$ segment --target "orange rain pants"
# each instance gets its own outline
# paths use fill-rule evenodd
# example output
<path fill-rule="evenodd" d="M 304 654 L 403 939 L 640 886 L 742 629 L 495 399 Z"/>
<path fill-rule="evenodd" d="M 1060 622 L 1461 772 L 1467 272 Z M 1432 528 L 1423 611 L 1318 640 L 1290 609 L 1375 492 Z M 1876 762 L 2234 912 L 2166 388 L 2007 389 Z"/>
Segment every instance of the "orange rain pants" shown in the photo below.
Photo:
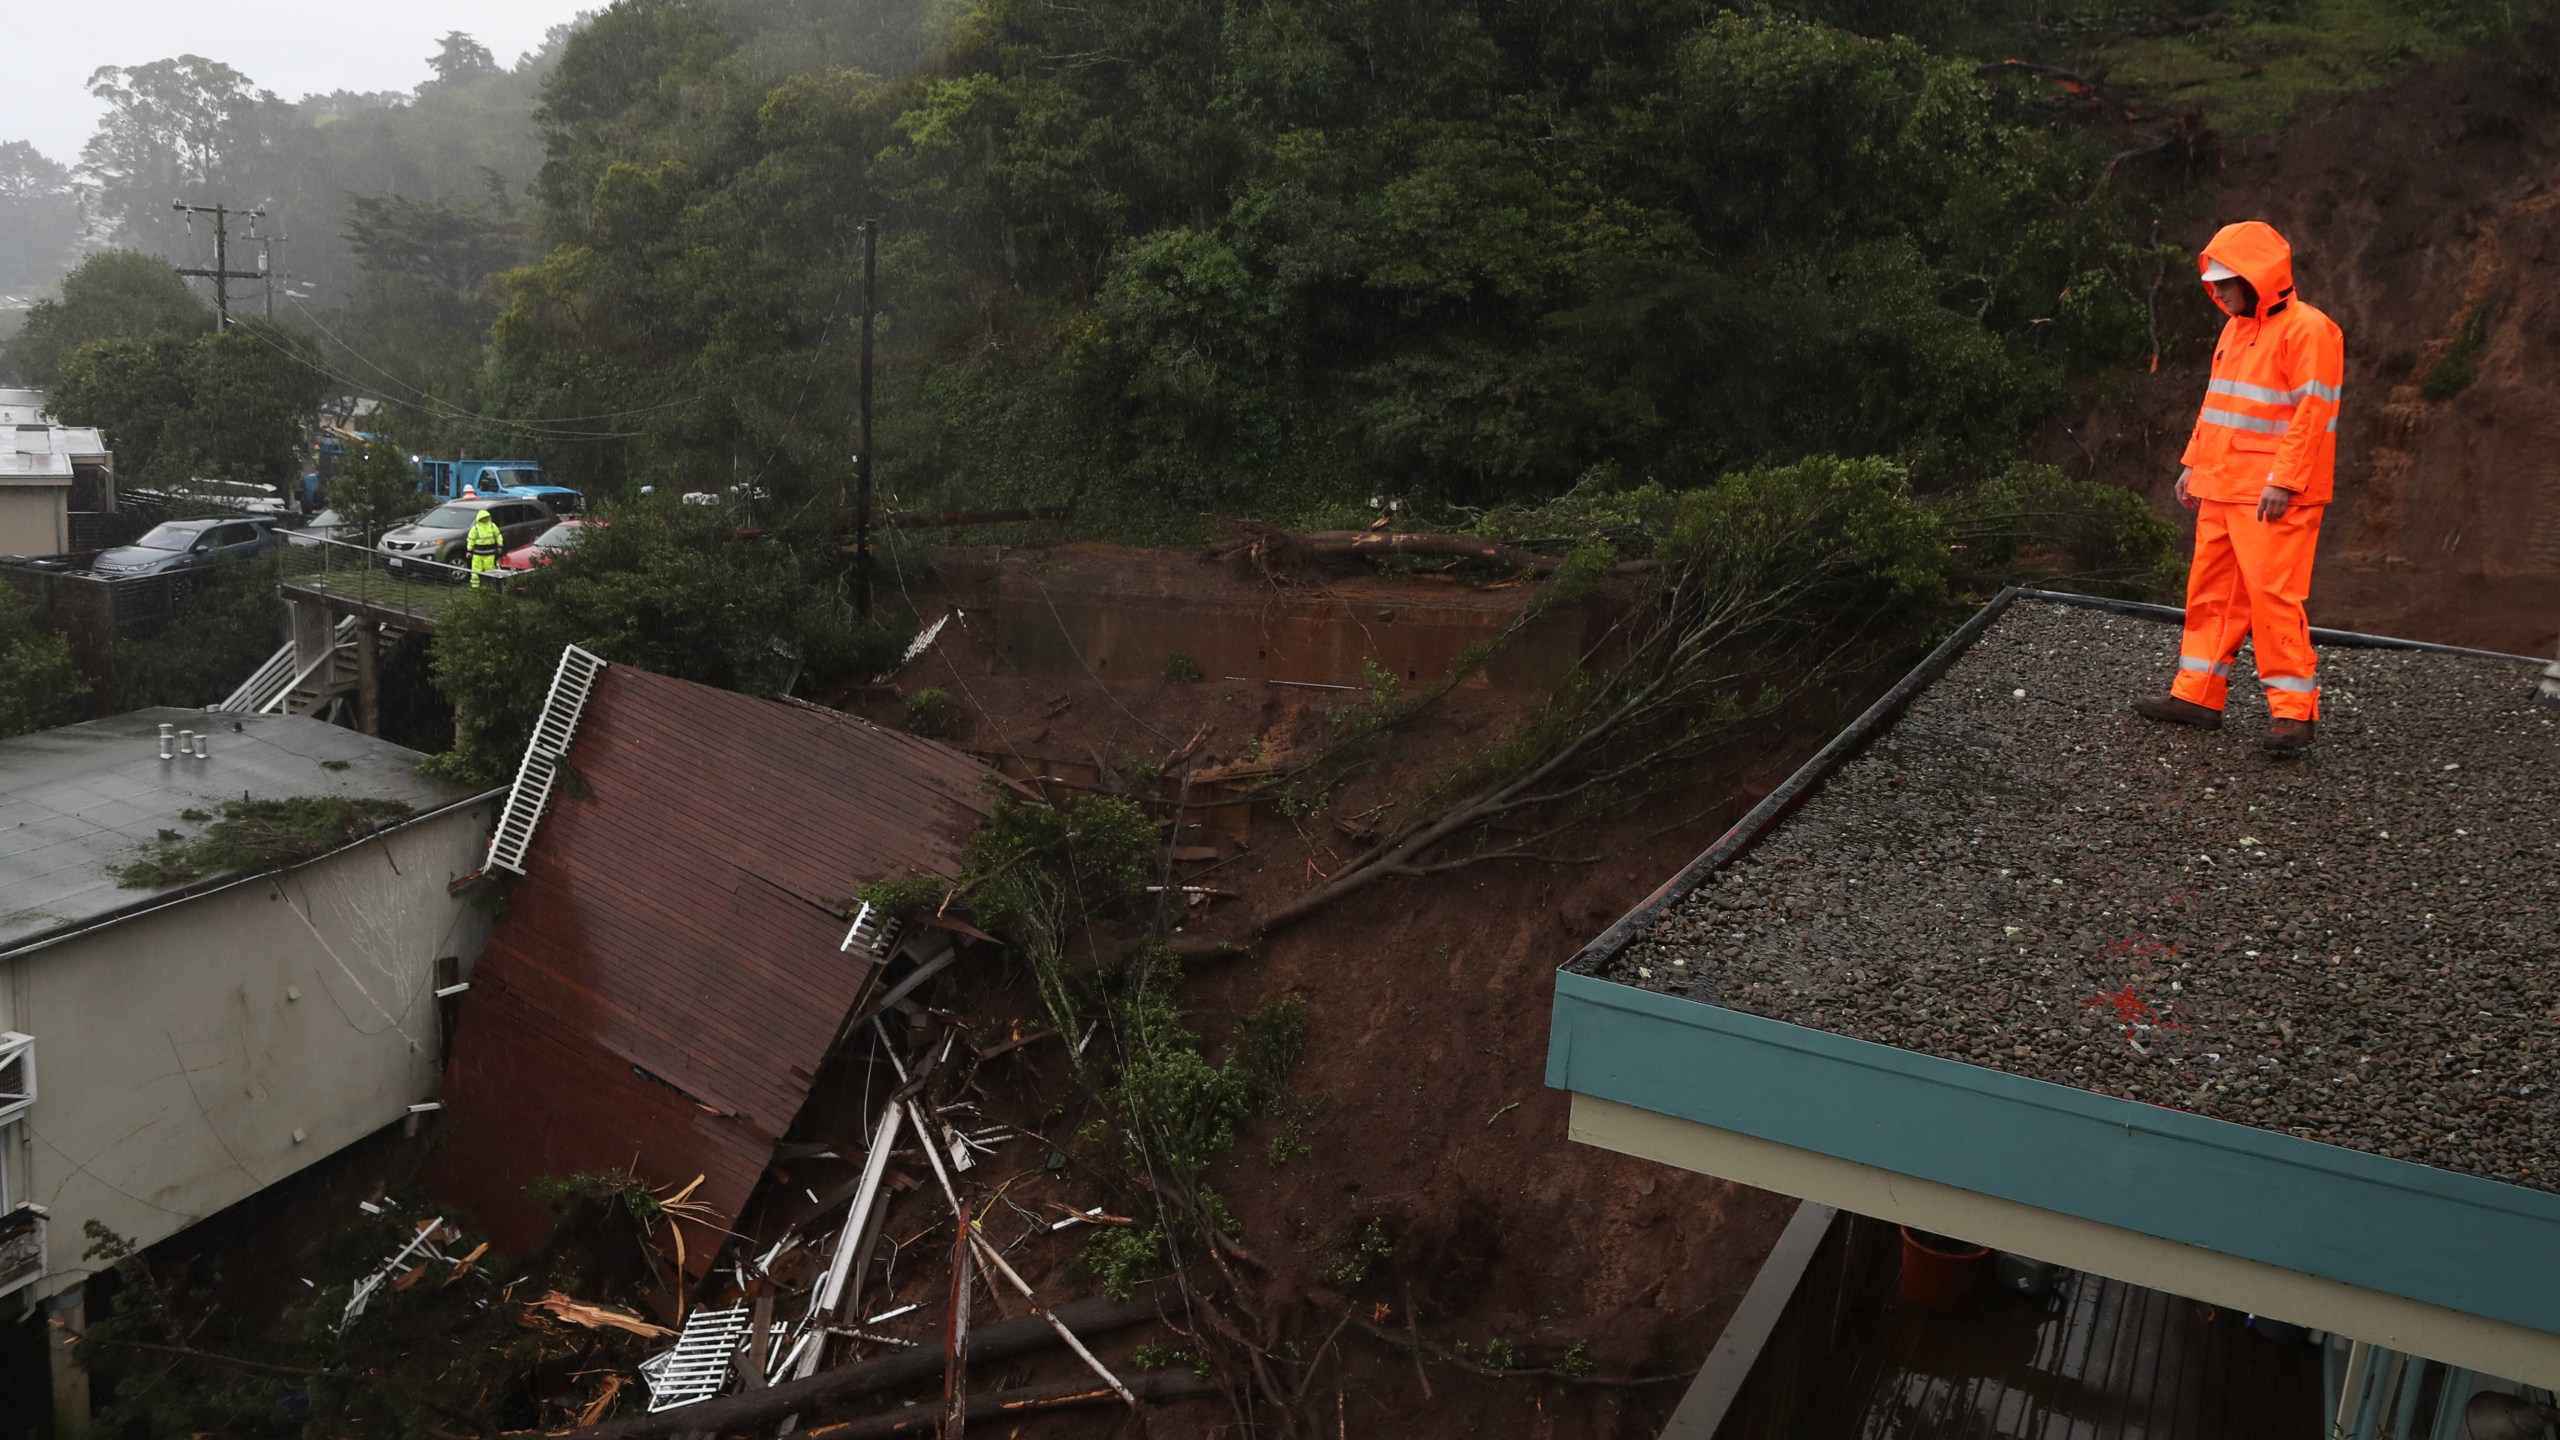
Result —
<path fill-rule="evenodd" d="M 2273 717 L 2308 721 L 2318 719 L 2317 662 L 2305 609 L 2324 506 L 2295 504 L 2272 523 L 2258 519 L 2256 502 L 2200 501 L 2179 666 L 2171 692 L 2179 698 L 2220 710 L 2225 704 L 2231 666 L 2243 641 L 2254 636 L 2257 669 Z"/>

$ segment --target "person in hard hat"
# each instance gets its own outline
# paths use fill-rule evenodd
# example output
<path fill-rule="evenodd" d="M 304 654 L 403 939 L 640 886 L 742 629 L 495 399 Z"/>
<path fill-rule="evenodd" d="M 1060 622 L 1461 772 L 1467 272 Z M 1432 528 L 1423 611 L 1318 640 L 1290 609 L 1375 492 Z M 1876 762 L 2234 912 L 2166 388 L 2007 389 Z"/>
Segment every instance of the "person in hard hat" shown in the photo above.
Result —
<path fill-rule="evenodd" d="M 2332 497 L 2338 416 L 2343 382 L 2343 336 L 2338 324 L 2295 294 L 2290 246 L 2272 227 L 2256 220 L 2223 226 L 2199 257 L 2201 278 L 2228 318 L 2216 347 L 2207 394 L 2182 460 L 2176 495 L 2198 517 L 2178 669 L 2169 693 L 2136 700 L 2134 710 L 2155 720 L 2213 728 L 2221 726 L 2231 667 L 2244 640 L 2254 639 L 2256 667 L 2272 719 L 2262 747 L 2275 754 L 2297 753 L 2312 743 L 2319 714 L 2317 662 L 2305 609 L 2322 515 Z"/>
<path fill-rule="evenodd" d="M 472 574 L 471 585 L 475 588 L 482 586 L 484 574 L 497 570 L 504 548 L 503 533 L 495 521 L 492 511 L 484 509 L 479 512 L 467 535 L 467 546 Z"/>

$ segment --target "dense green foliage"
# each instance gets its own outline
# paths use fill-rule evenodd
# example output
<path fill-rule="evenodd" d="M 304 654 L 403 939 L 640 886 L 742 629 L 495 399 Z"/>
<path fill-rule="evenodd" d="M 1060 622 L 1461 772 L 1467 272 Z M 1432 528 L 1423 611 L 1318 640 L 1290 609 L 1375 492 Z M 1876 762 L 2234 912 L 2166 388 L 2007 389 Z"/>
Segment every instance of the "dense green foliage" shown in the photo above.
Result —
<path fill-rule="evenodd" d="M 201 816 L 205 828 L 192 835 L 164 829 L 133 860 L 111 869 L 124 888 L 161 889 L 224 874 L 254 874 L 309 859 L 372 834 L 381 822 L 409 813 L 409 804 L 395 800 L 339 796 L 297 797 L 224 801 L 216 814 Z"/>
<path fill-rule="evenodd" d="M 223 562 L 209 572 L 189 579 L 186 597 L 162 630 L 142 639 L 117 639 L 109 654 L 114 710 L 122 711 L 154 706 L 205 707 L 223 700 L 282 644 L 284 617 L 275 596 L 276 576 L 272 562 L 253 559 Z"/>
<path fill-rule="evenodd" d="M 434 681 L 455 706 L 455 748 L 435 762 L 443 775 L 468 782 L 492 783 L 513 772 L 563 647 L 573 643 L 613 661 L 749 694 L 773 695 L 803 677 L 814 686 L 877 671 L 893 658 L 905 637 L 857 620 L 832 550 L 739 535 L 737 515 L 723 509 L 640 501 L 604 510 L 585 524 L 580 544 L 561 559 L 497 586 L 460 595 L 439 616 Z"/>
<path fill-rule="evenodd" d="M 288 329 L 245 319 L 226 331 L 187 338 L 165 334 L 94 340 L 69 353 L 49 394 L 51 411 L 65 424 L 99 426 L 115 456 L 120 481 L 166 488 L 201 478 L 285 487 L 297 476 L 306 419 L 320 399 L 324 385 L 310 348 Z"/>
<path fill-rule="evenodd" d="M 39 627 L 30 604 L 14 585 L 0 581 L 0 738 L 30 733 L 70 722 L 89 690 L 88 682 L 74 667 L 65 636 Z"/>
<path fill-rule="evenodd" d="M 83 346 L 99 340 L 191 340 L 212 330 L 214 319 L 212 308 L 199 301 L 165 261 L 136 251 L 112 250 L 89 256 L 63 278 L 60 296 L 36 302 L 0 359 L 0 371 L 21 384 L 42 388 L 56 386 L 70 357 Z"/>
<path fill-rule="evenodd" d="M 625 416 L 626 439 L 558 447 L 558 460 L 593 483 L 731 470 L 740 454 L 786 498 L 833 495 L 842 477 L 853 222 L 882 215 L 890 366 L 884 478 L 902 500 L 1055 501 L 1079 492 L 1127 529 L 1161 526 L 1168 512 L 1308 513 L 1379 491 L 1470 503 L 1553 492 L 1602 465 L 1685 483 L 1737 465 L 1823 452 L 1895 454 L 1935 486 L 2005 452 L 2073 369 L 2129 357 L 2144 333 L 2137 277 L 2150 263 L 2095 180 L 2097 153 L 1967 62 L 1809 22 L 1664 0 L 1521 8 L 1436 0 L 1383 13 L 1299 3 L 1240 8 L 1117 0 L 1075 8 L 1002 0 L 978 8 L 937 67 L 903 79 L 846 67 L 771 84 L 746 58 L 774 6 L 655 0 L 618 6 L 576 39 L 547 97 L 542 264 L 512 277 L 493 343 L 492 399 L 515 413 Z M 922 15 L 883 4 L 883 26 L 922 27 Z"/>
<path fill-rule="evenodd" d="M 419 486 L 416 472 L 407 455 L 395 444 L 349 437 L 344 440 L 345 454 L 326 486 L 324 504 L 338 512 L 344 531 L 335 538 L 367 544 L 390 527 L 424 511 L 430 498 Z"/>

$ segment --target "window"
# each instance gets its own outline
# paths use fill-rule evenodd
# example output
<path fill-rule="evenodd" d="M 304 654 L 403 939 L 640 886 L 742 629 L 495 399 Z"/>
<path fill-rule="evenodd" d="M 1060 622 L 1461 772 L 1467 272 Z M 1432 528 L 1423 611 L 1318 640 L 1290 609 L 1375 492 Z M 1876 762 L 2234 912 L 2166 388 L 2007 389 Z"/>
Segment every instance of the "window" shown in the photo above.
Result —
<path fill-rule="evenodd" d="M 35 1040 L 24 1033 L 0 1031 L 0 1297 L 42 1278 L 46 1270 L 46 1210 L 30 1202 L 21 1168 L 22 1117 L 36 1099 Z"/>
<path fill-rule="evenodd" d="M 30 1108 L 36 1097 L 37 1079 L 33 1037 L 19 1032 L 0 1032 L 0 1126 L 5 1126 Z"/>

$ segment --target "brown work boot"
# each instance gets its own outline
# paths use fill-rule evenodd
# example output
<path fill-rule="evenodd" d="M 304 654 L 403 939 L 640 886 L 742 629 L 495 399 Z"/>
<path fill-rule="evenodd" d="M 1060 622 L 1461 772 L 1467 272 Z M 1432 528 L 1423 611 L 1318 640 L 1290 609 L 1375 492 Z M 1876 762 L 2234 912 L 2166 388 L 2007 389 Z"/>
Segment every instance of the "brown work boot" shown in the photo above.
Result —
<path fill-rule="evenodd" d="M 2270 754 L 2283 755 L 2297 754 L 2309 748 L 2314 739 L 2317 722 L 2283 718 L 2276 718 L 2271 721 L 2268 732 L 2261 741 L 2262 748 Z"/>
<path fill-rule="evenodd" d="M 2137 713 L 2152 720 L 2218 730 L 2223 722 L 2223 711 L 2177 697 L 2173 693 L 2141 697 L 2133 702 L 2132 709 Z"/>

